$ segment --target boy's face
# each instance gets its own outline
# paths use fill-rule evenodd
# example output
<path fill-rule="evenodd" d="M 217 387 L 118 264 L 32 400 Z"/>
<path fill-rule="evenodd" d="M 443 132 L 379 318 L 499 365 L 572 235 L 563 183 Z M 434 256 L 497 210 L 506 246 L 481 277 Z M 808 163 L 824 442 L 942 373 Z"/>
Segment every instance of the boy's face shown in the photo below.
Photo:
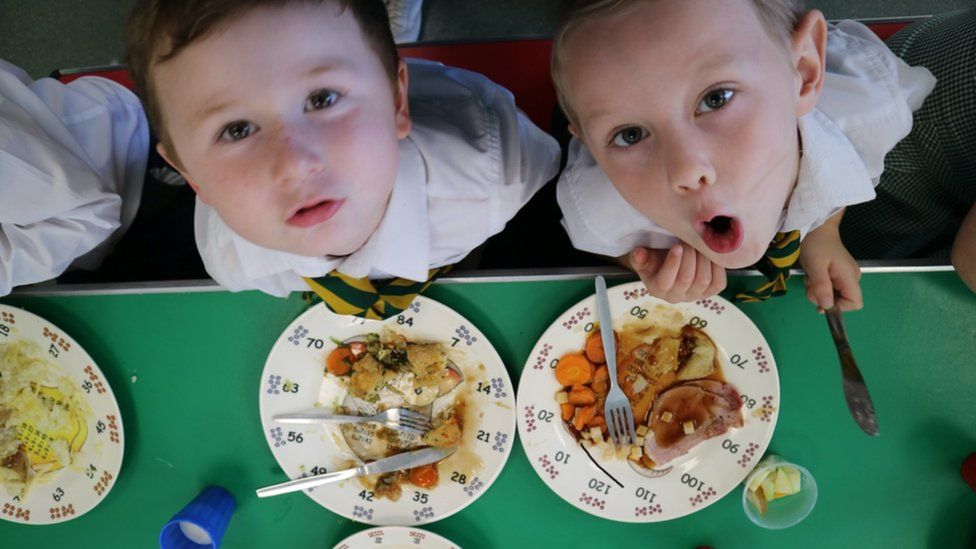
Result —
<path fill-rule="evenodd" d="M 808 106 L 797 101 L 802 83 L 796 72 L 789 47 L 770 38 L 748 0 L 659 0 L 640 4 L 622 13 L 584 23 L 566 43 L 566 87 L 580 126 L 571 130 L 580 137 L 624 198 L 639 211 L 725 268 L 743 268 L 762 257 L 777 229 L 781 214 L 795 183 L 799 163 L 797 119 Z"/>
<path fill-rule="evenodd" d="M 395 181 L 398 164 L 398 140 L 409 133 L 410 123 L 406 102 L 407 70 L 401 65 L 395 95 L 388 73 L 375 52 L 364 39 L 352 13 L 328 2 L 320 5 L 294 3 L 281 7 L 253 9 L 180 52 L 177 56 L 152 68 L 152 80 L 173 151 L 159 150 L 179 168 L 203 201 L 213 207 L 228 226 L 248 240 L 265 247 L 308 256 L 346 255 L 361 247 L 382 219 Z"/>

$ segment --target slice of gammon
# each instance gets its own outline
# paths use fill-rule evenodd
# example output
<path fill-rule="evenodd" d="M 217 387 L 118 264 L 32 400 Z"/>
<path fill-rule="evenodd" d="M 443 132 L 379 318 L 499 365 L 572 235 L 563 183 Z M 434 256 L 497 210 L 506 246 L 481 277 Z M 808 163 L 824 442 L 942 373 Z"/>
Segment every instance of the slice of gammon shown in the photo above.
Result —
<path fill-rule="evenodd" d="M 727 383 L 711 380 L 695 380 L 675 385 L 658 395 L 650 412 L 648 424 L 651 431 L 645 439 L 644 453 L 658 465 L 663 465 L 684 454 L 704 440 L 724 434 L 730 427 L 741 427 L 743 423 L 740 398 L 736 389 Z"/>

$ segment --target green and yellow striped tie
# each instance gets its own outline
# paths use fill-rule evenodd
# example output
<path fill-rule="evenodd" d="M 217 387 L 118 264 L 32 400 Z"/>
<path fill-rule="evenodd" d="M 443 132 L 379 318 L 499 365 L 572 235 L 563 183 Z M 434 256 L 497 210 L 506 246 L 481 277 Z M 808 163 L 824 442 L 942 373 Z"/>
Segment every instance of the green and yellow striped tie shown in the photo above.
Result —
<path fill-rule="evenodd" d="M 733 297 L 732 301 L 739 302 L 757 302 L 785 294 L 787 289 L 787 281 L 790 277 L 790 269 L 798 260 L 800 253 L 800 231 L 796 230 L 786 233 L 777 233 L 764 256 L 754 267 L 767 277 L 768 281 L 753 290 L 740 291 Z"/>
<path fill-rule="evenodd" d="M 304 279 L 314 293 L 321 298 L 328 308 L 337 314 L 358 316 L 369 319 L 381 320 L 397 315 L 407 308 L 417 295 L 425 290 L 437 278 L 450 270 L 452 265 L 429 269 L 427 280 L 421 282 L 400 278 L 371 282 L 368 277 L 355 278 L 333 271 L 322 277 Z"/>

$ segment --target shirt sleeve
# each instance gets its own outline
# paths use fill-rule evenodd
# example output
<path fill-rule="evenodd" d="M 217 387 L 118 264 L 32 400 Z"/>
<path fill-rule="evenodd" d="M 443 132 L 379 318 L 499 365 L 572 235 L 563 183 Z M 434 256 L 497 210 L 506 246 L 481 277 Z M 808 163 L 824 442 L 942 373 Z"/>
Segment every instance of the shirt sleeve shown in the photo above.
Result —
<path fill-rule="evenodd" d="M 896 144 L 910 133 L 913 122 L 912 116 L 935 86 L 936 79 L 926 68 L 909 66 L 895 55 L 870 29 L 857 21 L 842 21 L 830 27 L 827 41 L 825 82 L 817 107 L 837 124 L 858 152 L 876 186 L 884 167 L 884 157 Z"/>
<path fill-rule="evenodd" d="M 508 221 L 549 181 L 558 173 L 560 158 L 560 149 L 555 139 L 531 122 L 525 114 L 516 107 L 514 98 L 508 90 L 485 79 L 488 87 L 485 94 L 485 108 L 497 124 L 499 158 L 501 179 L 497 188 L 497 200 L 490 223 L 492 234 L 500 232 Z"/>
<path fill-rule="evenodd" d="M 557 184 L 557 198 L 563 217 L 562 223 L 574 247 L 581 250 L 607 256 L 618 257 L 628 253 L 636 247 L 666 249 L 678 241 L 674 236 L 633 208 L 619 193 L 582 143 L 575 138 L 570 142 L 567 164 Z"/>
<path fill-rule="evenodd" d="M 148 126 L 137 98 L 123 87 L 104 79 L 81 79 L 66 85 L 49 78 L 33 82 L 20 69 L 0 60 L 0 197 L 0 295 L 6 295 L 15 286 L 43 281 L 56 277 L 87 253 L 93 268 L 102 257 L 91 254 L 122 225 L 123 209 L 134 212 L 138 205 L 148 152 Z M 136 204 L 124 207 L 127 197 Z"/>

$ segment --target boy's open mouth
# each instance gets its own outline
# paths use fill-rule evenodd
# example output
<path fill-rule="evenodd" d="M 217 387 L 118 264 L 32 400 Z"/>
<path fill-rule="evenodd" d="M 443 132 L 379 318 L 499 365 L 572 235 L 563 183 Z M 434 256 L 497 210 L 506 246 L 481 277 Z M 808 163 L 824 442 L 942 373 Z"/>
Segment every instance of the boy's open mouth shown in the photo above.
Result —
<path fill-rule="evenodd" d="M 344 203 L 344 200 L 323 200 L 301 208 L 290 217 L 286 222 L 289 225 L 302 228 L 306 228 L 314 226 L 324 222 L 331 218 L 337 213 Z"/>
<path fill-rule="evenodd" d="M 734 251 L 739 248 L 743 240 L 743 232 L 741 224 L 737 218 L 719 215 L 712 218 L 699 224 L 699 231 L 705 244 L 712 250 L 717 253 L 729 253 Z"/>

